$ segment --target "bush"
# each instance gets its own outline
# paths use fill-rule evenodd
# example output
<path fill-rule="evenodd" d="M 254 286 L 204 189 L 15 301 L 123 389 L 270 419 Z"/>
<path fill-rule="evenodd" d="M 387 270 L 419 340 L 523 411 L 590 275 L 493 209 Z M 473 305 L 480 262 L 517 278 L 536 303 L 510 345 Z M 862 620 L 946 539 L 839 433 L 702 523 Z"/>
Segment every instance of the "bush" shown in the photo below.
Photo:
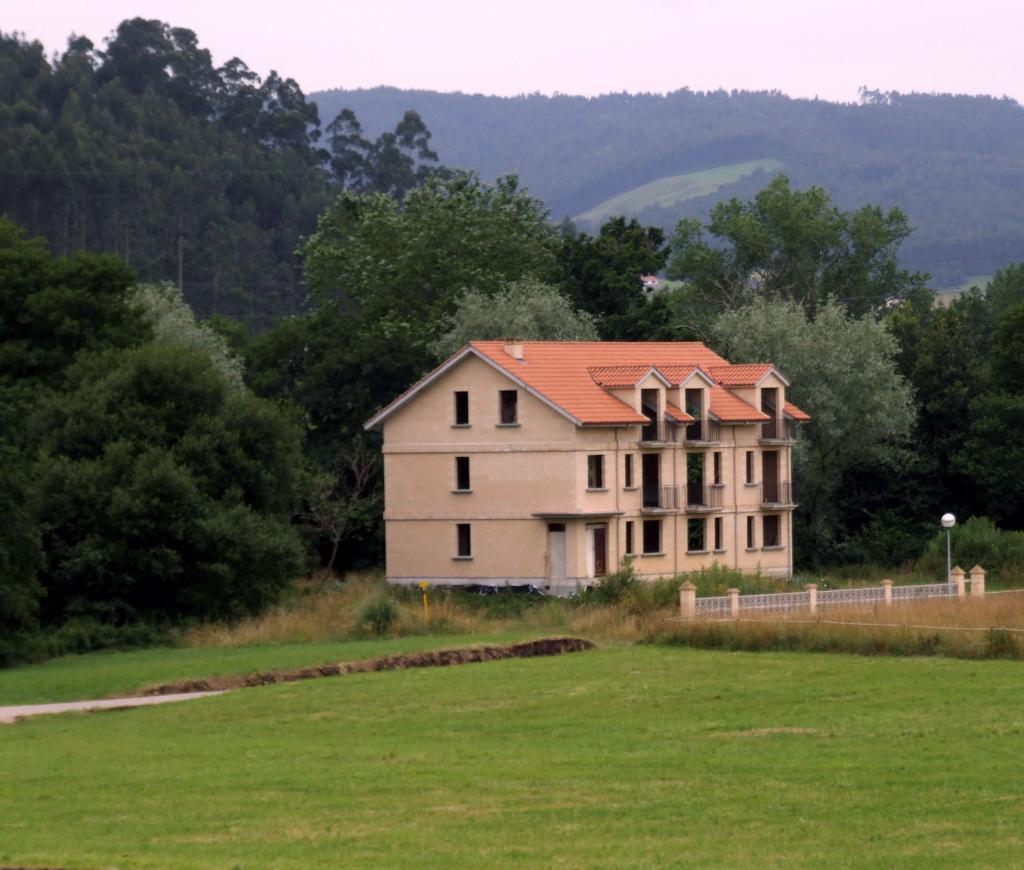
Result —
<path fill-rule="evenodd" d="M 980 565 L 988 572 L 990 580 L 1004 586 L 1024 586 L 1024 532 L 1000 530 L 991 519 L 984 517 L 972 517 L 952 530 L 952 548 L 953 562 L 968 570 L 976 564 Z M 946 533 L 940 530 L 929 542 L 924 553 L 917 563 L 918 570 L 938 580 L 946 576 Z"/>
<path fill-rule="evenodd" d="M 574 601 L 582 605 L 598 605 L 619 604 L 628 596 L 634 596 L 642 582 L 635 575 L 631 562 L 627 560 L 619 570 L 603 577 L 598 584 L 580 590 L 574 597 Z"/>
<path fill-rule="evenodd" d="M 380 637 L 389 633 L 399 619 L 399 610 L 393 601 L 384 594 L 364 604 L 357 615 L 357 623 L 363 631 L 374 636 Z"/>

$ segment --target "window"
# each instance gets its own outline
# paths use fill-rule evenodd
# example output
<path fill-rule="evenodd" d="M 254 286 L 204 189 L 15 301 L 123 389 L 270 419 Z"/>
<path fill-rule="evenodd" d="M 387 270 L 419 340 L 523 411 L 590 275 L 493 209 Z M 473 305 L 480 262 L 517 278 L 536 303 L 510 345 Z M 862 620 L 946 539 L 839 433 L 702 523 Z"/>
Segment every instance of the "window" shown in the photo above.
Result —
<path fill-rule="evenodd" d="M 724 551 L 723 538 L 723 519 L 717 516 L 714 520 L 714 551 Z"/>
<path fill-rule="evenodd" d="M 661 520 L 645 520 L 642 527 L 643 541 L 643 554 L 658 554 L 662 552 L 661 545 Z"/>
<path fill-rule="evenodd" d="M 723 482 L 722 477 L 722 454 L 719 450 L 713 453 L 713 483 L 720 486 Z"/>
<path fill-rule="evenodd" d="M 461 426 L 469 426 L 469 395 L 468 391 L 454 391 L 454 402 L 455 416 L 454 425 Z"/>
<path fill-rule="evenodd" d="M 517 406 L 517 402 L 518 394 L 516 390 L 502 390 L 500 393 L 500 423 L 503 425 L 514 425 L 518 423 Z"/>
<path fill-rule="evenodd" d="M 634 551 L 634 521 L 626 521 L 625 526 L 625 555 L 633 555 Z"/>
<path fill-rule="evenodd" d="M 456 491 L 470 491 L 471 487 L 470 482 L 470 458 L 467 456 L 455 456 L 456 478 Z"/>
<path fill-rule="evenodd" d="M 746 471 L 746 475 L 745 479 L 747 484 L 752 484 L 755 482 L 754 475 L 754 451 L 749 450 L 745 452 Z"/>
<path fill-rule="evenodd" d="M 746 520 L 747 549 L 755 549 L 755 518 L 752 516 L 748 516 Z"/>
<path fill-rule="evenodd" d="M 471 543 L 471 526 L 467 523 L 456 524 L 457 540 L 457 558 L 464 559 L 472 558 Z"/>
<path fill-rule="evenodd" d="M 705 550 L 705 520 L 702 518 L 690 518 L 687 522 L 687 552 L 701 552 Z"/>
<path fill-rule="evenodd" d="M 633 454 L 626 454 L 624 458 L 625 463 L 624 472 L 624 488 L 634 488 L 633 465 Z"/>
<path fill-rule="evenodd" d="M 588 455 L 588 489 L 604 489 L 604 455 Z"/>
<path fill-rule="evenodd" d="M 763 524 L 762 539 L 764 548 L 781 547 L 780 534 L 780 517 L 777 515 L 765 515 L 763 518 Z"/>

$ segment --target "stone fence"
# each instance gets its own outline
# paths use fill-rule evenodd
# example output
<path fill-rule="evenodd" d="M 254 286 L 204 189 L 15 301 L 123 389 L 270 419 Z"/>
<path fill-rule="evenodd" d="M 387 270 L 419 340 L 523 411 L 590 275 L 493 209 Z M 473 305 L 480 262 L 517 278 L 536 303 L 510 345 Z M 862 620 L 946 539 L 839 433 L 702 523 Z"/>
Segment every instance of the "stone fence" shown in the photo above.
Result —
<path fill-rule="evenodd" d="M 897 586 L 890 579 L 882 580 L 880 586 L 819 591 L 816 584 L 806 584 L 800 592 L 741 595 L 737 588 L 729 589 L 726 596 L 696 598 L 696 586 L 688 581 L 680 588 L 680 616 L 686 620 L 700 617 L 723 618 L 738 618 L 741 613 L 752 611 L 786 611 L 804 609 L 816 614 L 819 607 L 869 605 L 879 604 L 890 606 L 895 603 L 933 598 L 963 598 L 966 594 L 965 583 L 970 582 L 970 596 L 984 596 L 986 571 L 976 564 L 967 575 L 958 565 L 951 570 L 949 583 Z"/>

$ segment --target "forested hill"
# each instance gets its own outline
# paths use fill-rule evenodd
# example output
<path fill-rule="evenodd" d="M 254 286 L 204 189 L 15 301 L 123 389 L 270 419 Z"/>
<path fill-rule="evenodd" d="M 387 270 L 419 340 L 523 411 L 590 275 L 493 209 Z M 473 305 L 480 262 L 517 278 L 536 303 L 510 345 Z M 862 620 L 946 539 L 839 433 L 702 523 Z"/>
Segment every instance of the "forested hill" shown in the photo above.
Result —
<path fill-rule="evenodd" d="M 612 94 L 595 98 L 532 95 L 512 98 L 379 88 L 366 90 L 333 90 L 310 95 L 326 118 L 334 117 L 343 106 L 353 109 L 370 135 L 381 131 L 406 109 L 416 109 L 433 132 L 433 144 L 448 165 L 476 168 L 486 179 L 512 171 L 549 206 L 555 217 L 609 214 L 601 203 L 625 193 L 611 208 L 626 202 L 641 221 L 670 228 L 680 216 L 706 218 L 711 204 L 734 194 L 746 200 L 766 183 L 768 173 L 781 169 L 799 186 L 825 186 L 840 207 L 850 209 L 869 203 L 903 208 L 917 230 L 900 250 L 904 266 L 931 272 L 937 287 L 957 284 L 971 276 L 989 274 L 1024 255 L 1024 108 L 1012 100 L 981 97 L 863 92 L 860 104 L 838 104 L 765 92 L 699 93 L 683 90 L 665 95 Z"/>

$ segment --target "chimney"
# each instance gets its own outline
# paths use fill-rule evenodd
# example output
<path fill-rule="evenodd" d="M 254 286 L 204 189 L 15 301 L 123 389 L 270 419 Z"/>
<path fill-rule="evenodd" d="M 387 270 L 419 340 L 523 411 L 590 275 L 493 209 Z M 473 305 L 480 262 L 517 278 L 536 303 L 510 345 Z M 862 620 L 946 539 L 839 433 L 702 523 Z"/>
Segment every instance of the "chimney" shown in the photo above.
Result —
<path fill-rule="evenodd" d="M 507 338 L 504 342 L 504 351 L 513 358 L 519 360 L 523 360 L 524 350 L 523 340 L 518 338 Z"/>

